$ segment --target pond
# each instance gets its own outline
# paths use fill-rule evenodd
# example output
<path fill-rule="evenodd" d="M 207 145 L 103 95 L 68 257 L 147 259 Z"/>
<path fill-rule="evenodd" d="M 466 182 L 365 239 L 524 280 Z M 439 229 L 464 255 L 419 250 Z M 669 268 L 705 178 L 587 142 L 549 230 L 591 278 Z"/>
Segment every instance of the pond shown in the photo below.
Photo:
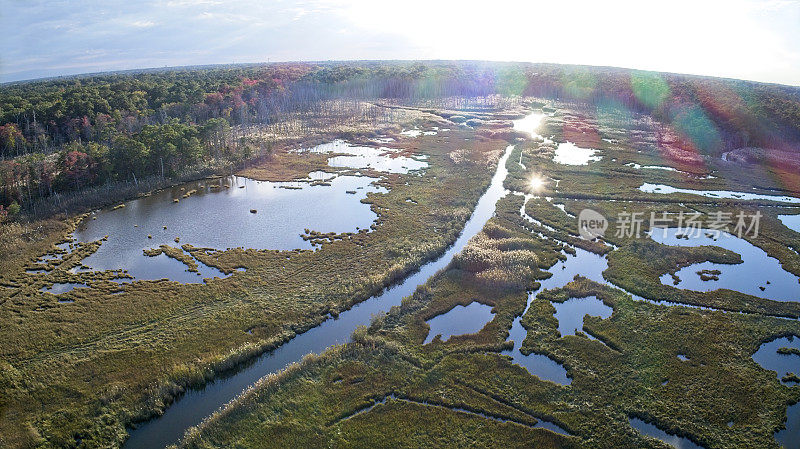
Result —
<path fill-rule="evenodd" d="M 541 286 L 539 290 L 529 294 L 528 303 L 529 308 L 539 291 L 562 287 L 573 280 L 575 276 L 579 274 L 590 279 L 605 283 L 602 277 L 602 273 L 607 267 L 606 258 L 575 247 L 576 255 L 567 255 L 567 260 L 558 263 L 548 270 L 553 274 L 551 277 L 540 281 Z M 544 379 L 567 386 L 571 381 L 567 376 L 567 372 L 563 366 L 544 355 L 538 354 L 525 355 L 520 350 L 522 343 L 527 335 L 527 330 L 520 324 L 524 313 L 515 319 L 509 333 L 508 341 L 513 341 L 513 348 L 502 352 L 511 356 L 514 363 L 524 367 L 532 374 Z M 562 314 L 559 320 L 559 328 L 561 329 L 562 319 L 566 326 L 579 320 L 581 324 L 586 313 L 580 314 L 580 308 L 571 309 L 575 306 L 568 306 L 571 311 L 581 316 Z"/>
<path fill-rule="evenodd" d="M 575 276 L 579 275 L 593 281 L 625 291 L 605 280 L 602 274 L 608 267 L 607 259 L 603 256 L 595 254 L 574 246 L 575 255 L 566 254 L 566 260 L 558 262 L 548 270 L 553 276 L 540 281 L 541 285 L 540 289 L 528 295 L 528 308 L 539 291 L 562 287 L 573 280 Z M 514 320 L 507 341 L 513 341 L 513 348 L 502 352 L 511 356 L 514 363 L 524 367 L 531 373 L 545 379 L 564 384 L 569 382 L 564 368 L 553 360 L 539 354 L 524 355 L 520 351 L 521 345 L 527 335 L 527 330 L 520 324 L 524 313 Z M 573 298 L 563 304 L 551 303 L 556 309 L 561 335 L 575 335 L 574 329 L 583 329 L 583 320 L 587 314 L 607 318 L 614 311 L 596 298 L 590 297 L 583 300 Z M 705 307 L 664 301 L 651 301 L 626 291 L 633 299 L 658 305 L 672 307 L 677 306 L 697 309 L 716 310 Z M 526 215 L 524 203 L 519 212 L 526 221 L 539 224 L 538 220 Z M 583 331 L 585 336 L 593 341 L 598 339 L 594 336 L 590 335 Z M 676 244 L 686 244 L 685 240 L 680 239 Z M 530 195 L 525 195 L 525 201 L 533 197 Z M 517 192 L 512 193 L 523 195 Z"/>
<path fill-rule="evenodd" d="M 751 201 L 755 200 L 780 202 L 789 203 L 800 203 L 800 198 L 788 196 L 783 196 L 759 194 L 732 191 L 714 190 L 700 190 L 676 188 L 668 185 L 645 183 L 638 187 L 640 191 L 647 193 L 668 194 L 681 193 L 721 199 L 734 199 Z"/>
<path fill-rule="evenodd" d="M 512 121 L 513 125 L 513 129 L 522 132 L 527 133 L 535 139 L 542 139 L 547 140 L 537 132 L 539 127 L 544 119 L 548 115 L 542 112 L 534 112 L 524 117 L 524 118 Z"/>
<path fill-rule="evenodd" d="M 492 307 L 481 303 L 474 302 L 466 306 L 458 305 L 449 311 L 426 321 L 430 328 L 428 335 L 423 344 L 427 344 L 434 340 L 437 335 L 440 335 L 442 341 L 446 341 L 449 337 L 454 335 L 473 334 L 479 332 L 493 317 Z"/>
<path fill-rule="evenodd" d="M 690 236 L 686 236 L 686 231 L 678 228 L 657 228 L 650 233 L 650 237 L 657 242 L 668 245 L 689 247 L 700 246 L 717 246 L 734 252 L 742 256 L 743 264 L 719 264 L 708 262 L 690 265 L 679 270 L 676 275 L 680 280 L 676 285 L 669 273 L 661 277 L 662 284 L 690 290 L 706 292 L 724 288 L 759 297 L 781 301 L 800 301 L 800 284 L 798 277 L 784 270 L 778 260 L 767 255 L 765 251 L 740 238 L 725 232 L 720 232 L 719 237 L 715 239 L 709 236 L 707 231 L 702 230 Z M 688 238 L 676 237 L 682 234 Z"/>
<path fill-rule="evenodd" d="M 800 213 L 795 215 L 779 215 L 778 217 L 781 222 L 787 227 L 797 232 L 800 232 Z"/>
<path fill-rule="evenodd" d="M 570 142 L 558 143 L 553 159 L 557 163 L 568 165 L 585 165 L 590 162 L 602 160 L 602 156 L 597 156 L 598 150 L 582 148 Z M 539 139 L 546 143 L 554 143 L 551 139 L 546 138 L 537 132 L 543 120 L 549 115 L 542 112 L 534 112 L 521 119 L 513 120 L 513 129 L 522 132 L 530 134 L 534 139 Z M 520 161 L 520 165 L 524 166 Z"/>
<path fill-rule="evenodd" d="M 776 372 L 776 376 L 778 380 L 788 385 L 793 385 L 797 383 L 788 378 L 784 380 L 787 375 L 792 373 L 800 377 L 800 338 L 789 336 L 791 337 L 782 337 L 763 343 L 756 352 L 752 355 L 752 359 L 764 369 Z"/>
<path fill-rule="evenodd" d="M 56 295 L 69 292 L 76 288 L 89 288 L 89 285 L 81 283 L 55 283 L 48 287 L 44 287 L 39 290 L 45 292 L 51 293 Z"/>
<path fill-rule="evenodd" d="M 590 162 L 600 161 L 603 157 L 597 155 L 598 150 L 579 147 L 570 142 L 558 143 L 553 158 L 554 162 L 565 165 L 586 165 Z"/>
<path fill-rule="evenodd" d="M 336 140 L 310 148 L 298 150 L 298 152 L 306 152 L 328 154 L 344 154 L 334 156 L 328 159 L 328 165 L 332 167 L 360 169 L 370 169 L 381 172 L 405 174 L 411 171 L 427 168 L 428 164 L 422 160 L 422 157 L 410 157 L 398 155 L 400 151 L 385 147 L 373 147 L 353 145 L 343 140 Z"/>
<path fill-rule="evenodd" d="M 800 403 L 796 403 L 786 408 L 787 420 L 785 424 L 785 428 L 775 433 L 775 438 L 777 442 L 787 449 L 791 449 L 798 448 L 798 442 L 800 442 Z"/>
<path fill-rule="evenodd" d="M 194 282 L 205 277 L 224 276 L 220 271 L 196 261 L 200 274 L 187 272 L 184 264 L 163 254 L 155 257 L 144 256 L 143 250 L 164 245 L 179 247 L 184 244 L 223 250 L 236 247 L 284 250 L 313 248 L 311 244 L 300 236 L 308 229 L 326 233 L 356 232 L 370 227 L 378 216 L 363 201 L 369 193 L 382 193 L 388 190 L 372 185 L 376 178 L 356 176 L 338 176 L 327 181 L 331 185 L 313 185 L 307 182 L 263 182 L 235 176 L 225 178 L 196 181 L 160 191 L 150 196 L 127 202 L 124 207 L 101 210 L 82 222 L 73 235 L 78 242 L 89 242 L 108 237 L 96 252 L 81 263 L 96 270 L 111 270 L 124 269 L 136 279 L 156 279 L 167 278 L 181 282 Z M 317 177 L 326 177 L 320 172 Z"/>
<path fill-rule="evenodd" d="M 165 447 L 178 441 L 186 429 L 197 424 L 241 393 L 261 377 L 282 370 L 289 364 L 300 361 L 307 353 L 319 353 L 333 345 L 348 342 L 354 330 L 360 325 L 368 325 L 375 314 L 381 313 L 401 304 L 402 299 L 410 295 L 421 285 L 449 264 L 455 254 L 461 251 L 470 239 L 480 231 L 494 214 L 497 201 L 507 193 L 503 186 L 507 173 L 506 164 L 514 145 L 507 147 L 488 188 L 481 197 L 455 243 L 438 258 L 425 264 L 415 273 L 377 295 L 343 312 L 335 319 L 328 319 L 320 325 L 294 337 L 274 350 L 263 354 L 251 363 L 230 375 L 216 378 L 200 389 L 190 389 L 180 397 L 159 417 L 140 425 L 137 429 L 132 431 L 124 446 L 128 449 Z"/>
<path fill-rule="evenodd" d="M 583 329 L 584 318 L 588 315 L 602 318 L 603 319 L 609 318 L 613 313 L 613 309 L 594 296 L 580 298 L 572 298 L 562 303 L 552 302 L 552 304 L 556 310 L 554 315 L 558 322 L 558 330 L 562 337 L 570 335 L 575 335 L 576 331 L 582 333 L 591 339 L 597 339 L 588 332 Z"/>

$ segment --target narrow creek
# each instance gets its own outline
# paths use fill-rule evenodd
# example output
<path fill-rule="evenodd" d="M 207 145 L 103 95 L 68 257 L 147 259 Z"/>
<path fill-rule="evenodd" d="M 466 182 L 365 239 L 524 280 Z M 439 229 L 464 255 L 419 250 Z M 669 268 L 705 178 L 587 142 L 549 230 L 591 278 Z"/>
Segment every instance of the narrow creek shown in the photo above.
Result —
<path fill-rule="evenodd" d="M 255 361 L 233 374 L 218 378 L 199 389 L 191 389 L 178 399 L 159 417 L 141 424 L 138 428 L 130 431 L 130 437 L 123 446 L 128 449 L 163 447 L 178 442 L 188 428 L 198 424 L 206 417 L 234 398 L 260 378 L 268 374 L 277 372 L 309 353 L 318 353 L 333 345 L 347 342 L 357 326 L 369 324 L 373 315 L 388 310 L 391 306 L 400 305 L 402 298 L 410 295 L 438 271 L 449 264 L 454 255 L 461 251 L 471 237 L 478 233 L 494 214 L 497 201 L 507 193 L 502 185 L 507 175 L 506 163 L 515 146 L 510 145 L 500 159 L 495 173 L 487 190 L 480 199 L 456 242 L 440 257 L 424 265 L 416 272 L 398 284 L 340 314 L 337 319 L 328 319 L 320 325 L 296 337 L 279 347 L 258 357 Z"/>
<path fill-rule="evenodd" d="M 319 353 L 334 345 L 348 342 L 356 326 L 369 324 L 373 315 L 400 304 L 403 298 L 410 295 L 438 271 L 448 265 L 453 258 L 494 214 L 497 201 L 509 193 L 502 185 L 507 175 L 506 163 L 515 146 L 511 145 L 506 148 L 488 189 L 480 199 L 457 241 L 437 259 L 426 264 L 402 282 L 355 306 L 335 319 L 331 318 L 275 349 L 264 354 L 232 373 L 218 377 L 200 389 L 190 389 L 173 403 L 162 416 L 141 424 L 132 431 L 124 447 L 129 449 L 163 447 L 178 442 L 188 428 L 198 424 L 205 418 L 234 398 L 263 376 L 280 371 L 309 353 Z M 562 287 L 578 274 L 599 283 L 610 285 L 601 274 L 608 267 L 606 258 L 575 247 L 576 254 L 550 268 L 553 276 L 542 281 L 541 288 L 529 295 L 528 307 L 540 290 Z M 503 352 L 511 356 L 514 362 L 524 367 L 532 374 L 561 385 L 567 385 L 572 382 L 563 366 L 543 354 L 523 355 L 519 349 L 527 333 L 521 324 L 521 316 L 514 319 L 508 340 L 514 341 L 514 348 Z M 472 309 L 457 308 L 430 321 L 431 329 L 425 344 L 439 334 L 443 341 L 453 335 L 475 332 L 492 318 L 491 310 L 474 303 Z M 608 318 L 612 311 L 595 298 L 584 298 L 558 304 L 556 313 L 562 335 L 570 335 L 581 330 L 587 338 L 596 339 L 581 328 L 586 314 Z M 649 424 L 632 421 L 631 425 L 643 432 L 677 447 L 699 447 L 687 440 L 673 441 L 674 435 L 664 435 L 651 429 Z M 535 139 L 545 139 L 535 132 L 545 114 L 534 113 L 514 123 L 515 129 L 527 132 Z M 671 306 L 679 304 L 650 301 L 632 294 L 633 299 Z M 466 314 L 468 319 L 451 320 L 455 312 Z M 790 407 L 790 414 L 798 415 L 800 404 Z M 524 205 L 520 213 L 529 221 L 537 221 L 525 214 Z M 780 440 L 784 434 L 793 435 L 791 430 L 775 436 Z M 355 156 L 372 157 L 373 154 L 359 154 Z M 789 428 L 795 428 L 790 415 Z M 327 147 L 315 150 L 326 153 Z M 676 242 L 682 246 L 692 243 Z M 681 304 L 686 307 L 703 308 Z M 520 156 L 519 164 L 524 167 Z"/>

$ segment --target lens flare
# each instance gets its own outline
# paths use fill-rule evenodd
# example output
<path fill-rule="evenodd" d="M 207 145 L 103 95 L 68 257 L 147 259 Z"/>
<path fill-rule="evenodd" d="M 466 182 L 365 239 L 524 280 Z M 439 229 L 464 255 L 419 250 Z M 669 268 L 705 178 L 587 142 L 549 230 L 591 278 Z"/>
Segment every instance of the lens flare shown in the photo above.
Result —
<path fill-rule="evenodd" d="M 528 184 L 531 191 L 536 192 L 541 191 L 544 187 L 546 183 L 545 179 L 537 175 L 533 175 L 529 180 Z"/>

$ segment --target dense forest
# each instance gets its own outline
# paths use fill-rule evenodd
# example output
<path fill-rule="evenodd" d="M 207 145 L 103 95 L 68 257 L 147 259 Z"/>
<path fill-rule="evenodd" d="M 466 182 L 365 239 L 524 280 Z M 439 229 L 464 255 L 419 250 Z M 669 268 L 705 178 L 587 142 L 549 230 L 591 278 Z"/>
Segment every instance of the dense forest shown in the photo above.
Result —
<path fill-rule="evenodd" d="M 724 151 L 747 146 L 800 153 L 800 88 L 733 80 L 594 67 L 512 63 L 454 62 L 356 62 L 352 63 L 295 63 L 204 67 L 124 72 L 5 84 L 0 89 L 0 217 L 13 216 L 34 201 L 55 194 L 113 182 L 137 182 L 149 176 L 172 177 L 193 166 L 214 161 L 240 163 L 270 150 L 248 138 L 244 128 L 278 123 L 295 114 L 323 113 L 332 101 L 361 101 L 380 100 L 411 103 L 449 98 L 484 98 L 492 96 L 533 96 L 569 101 L 600 107 L 609 106 L 651 114 L 658 121 L 672 125 L 684 142 L 706 156 L 717 156 Z"/>

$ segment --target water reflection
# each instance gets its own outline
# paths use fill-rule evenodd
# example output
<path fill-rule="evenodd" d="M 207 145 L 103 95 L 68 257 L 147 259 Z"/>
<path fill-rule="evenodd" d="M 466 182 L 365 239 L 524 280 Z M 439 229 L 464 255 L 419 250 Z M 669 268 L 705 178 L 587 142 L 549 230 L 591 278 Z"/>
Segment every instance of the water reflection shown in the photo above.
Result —
<path fill-rule="evenodd" d="M 369 228 L 378 216 L 362 201 L 370 193 L 382 193 L 388 190 L 372 185 L 376 178 L 353 176 L 340 176 L 330 179 L 329 174 L 311 174 L 327 181 L 331 185 L 313 185 L 307 182 L 280 183 L 262 182 L 236 176 L 219 179 L 197 181 L 157 192 L 150 196 L 127 202 L 124 207 L 99 211 L 80 225 L 74 235 L 78 242 L 90 242 L 108 237 L 96 252 L 83 261 L 83 265 L 98 270 L 124 269 L 136 279 L 158 279 L 167 278 L 181 282 L 196 282 L 206 277 L 225 277 L 222 273 L 197 261 L 199 274 L 186 271 L 186 265 L 163 254 L 155 257 L 146 257 L 142 250 L 166 245 L 178 247 L 186 243 L 195 247 L 222 249 L 241 247 L 259 249 L 311 249 L 312 245 L 301 237 L 306 228 L 321 232 L 345 233 Z"/>
<path fill-rule="evenodd" d="M 590 162 L 600 161 L 603 157 L 597 155 L 598 151 L 593 149 L 581 148 L 570 142 L 565 142 L 563 143 L 559 143 L 554 154 L 553 161 L 560 164 L 569 165 L 586 165 Z"/>
<path fill-rule="evenodd" d="M 668 185 L 645 183 L 639 187 L 639 190 L 646 193 L 669 194 L 680 193 L 696 195 L 713 198 L 724 199 L 755 200 L 765 200 L 778 202 L 795 203 L 800 203 L 800 198 L 788 196 L 767 195 L 732 191 L 712 190 L 700 190 L 677 188 Z"/>
<path fill-rule="evenodd" d="M 596 281 L 605 283 L 602 277 L 602 273 L 607 267 L 607 263 L 604 257 L 575 247 L 576 256 L 568 255 L 567 260 L 558 263 L 548 270 L 553 274 L 550 278 L 540 281 L 541 285 L 538 291 L 562 287 L 573 280 L 576 275 L 580 275 Z M 571 382 L 564 367 L 553 360 L 541 354 L 531 354 L 526 356 L 520 351 L 521 345 L 527 335 L 527 330 L 520 324 L 523 314 L 515 319 L 510 330 L 508 340 L 514 342 L 514 348 L 502 352 L 511 356 L 514 363 L 524 367 L 531 373 L 543 379 L 566 385 Z M 582 321 L 585 314 L 579 315 L 581 317 L 562 315 L 559 324 L 563 319 L 566 326 L 568 322 Z M 529 295 L 528 302 L 528 308 L 538 293 L 534 292 Z"/>
<path fill-rule="evenodd" d="M 55 295 L 65 293 L 71 291 L 76 288 L 89 288 L 89 285 L 81 283 L 55 283 L 48 287 L 44 287 L 39 290 L 45 292 L 51 293 Z"/>
<path fill-rule="evenodd" d="M 131 432 L 131 438 L 124 444 L 126 449 L 162 447 L 177 441 L 188 427 L 195 425 L 239 394 L 250 385 L 263 376 L 283 369 L 290 363 L 298 362 L 305 355 L 312 352 L 320 352 L 334 344 L 347 342 L 357 326 L 368 324 L 374 315 L 400 305 L 402 298 L 409 296 L 432 276 L 449 264 L 455 254 L 462 250 L 469 240 L 482 229 L 495 212 L 495 203 L 507 193 L 502 184 L 507 175 L 506 162 L 514 147 L 508 146 L 498 165 L 489 187 L 481 197 L 458 239 L 442 256 L 422 266 L 420 270 L 406 278 L 402 283 L 396 285 L 340 314 L 336 319 L 330 319 L 283 344 L 274 350 L 262 355 L 250 365 L 239 370 L 229 377 L 217 377 L 201 390 L 189 390 L 166 410 L 164 414 L 158 418 L 143 424 L 136 430 Z"/>
<path fill-rule="evenodd" d="M 741 256 L 743 263 L 730 265 L 705 262 L 684 267 L 675 274 L 680 280 L 676 285 L 670 274 L 662 275 L 661 282 L 665 285 L 675 285 L 679 288 L 705 292 L 724 288 L 764 298 L 782 301 L 800 301 L 800 283 L 796 276 L 784 270 L 778 260 L 768 256 L 766 252 L 743 239 L 720 231 L 719 238 L 713 239 L 704 230 L 694 235 L 678 238 L 686 233 L 677 228 L 657 229 L 650 233 L 652 239 L 665 245 L 690 247 L 699 246 L 717 246 L 735 252 Z M 701 277 L 698 272 L 708 274 Z"/>
<path fill-rule="evenodd" d="M 521 119 L 515 120 L 512 121 L 514 130 L 530 134 L 532 138 L 537 139 L 548 140 L 538 134 L 538 129 L 544 119 L 548 115 L 541 112 L 534 112 Z"/>
<path fill-rule="evenodd" d="M 428 335 L 423 344 L 429 344 L 437 335 L 441 335 L 441 341 L 447 341 L 449 337 L 454 335 L 473 334 L 478 332 L 492 319 L 493 315 L 491 306 L 474 302 L 466 306 L 458 305 L 446 313 L 437 316 L 427 321 L 430 328 Z"/>
<path fill-rule="evenodd" d="M 399 134 L 408 137 L 418 137 L 422 135 L 431 136 L 437 134 L 438 127 L 434 127 L 429 131 L 424 131 L 417 128 L 406 130 L 401 131 Z"/>
<path fill-rule="evenodd" d="M 334 140 L 334 141 L 298 151 L 315 153 L 332 154 L 340 153 L 345 154 L 334 156 L 328 159 L 328 165 L 332 167 L 362 169 L 370 169 L 381 172 L 406 174 L 411 171 L 427 168 L 428 164 L 417 157 L 400 156 L 398 150 L 382 147 L 378 148 L 352 145 L 343 140 Z"/>
<path fill-rule="evenodd" d="M 759 348 L 752 356 L 753 360 L 763 368 L 771 371 L 775 371 L 778 379 L 787 384 L 792 385 L 798 383 L 786 375 L 793 374 L 800 377 L 800 339 L 791 336 L 778 338 L 762 344 Z"/>
<path fill-rule="evenodd" d="M 629 419 L 630 425 L 642 433 L 651 437 L 658 439 L 675 448 L 680 449 L 703 449 L 703 447 L 686 438 L 671 434 L 666 432 L 654 425 L 646 422 L 634 417 Z"/>
<path fill-rule="evenodd" d="M 575 335 L 577 330 L 582 332 L 591 339 L 596 339 L 583 329 L 584 318 L 588 315 L 602 318 L 603 319 L 609 318 L 613 313 L 613 309 L 594 296 L 581 298 L 572 298 L 562 303 L 551 303 L 556 310 L 555 317 L 558 321 L 558 330 L 562 337 L 570 335 Z"/>
<path fill-rule="evenodd" d="M 795 215 L 779 215 L 778 217 L 781 222 L 787 227 L 797 232 L 800 232 L 800 213 Z"/>
<path fill-rule="evenodd" d="M 636 163 L 628 163 L 624 165 L 627 166 L 631 167 L 635 169 L 652 169 L 670 171 L 678 171 L 678 170 L 672 167 L 667 166 L 649 165 L 643 165 Z"/>
<path fill-rule="evenodd" d="M 797 449 L 800 445 L 800 403 L 796 403 L 786 408 L 787 420 L 785 424 L 785 428 L 775 433 L 775 438 L 777 442 L 787 449 Z"/>
<path fill-rule="evenodd" d="M 602 160 L 602 156 L 597 156 L 598 150 L 582 148 L 570 142 L 564 142 L 558 144 L 553 158 L 554 162 L 567 165 L 585 165 L 591 162 Z M 545 143 L 555 143 L 550 139 L 546 138 L 538 133 L 538 129 L 541 125 L 542 121 L 549 115 L 542 112 L 534 112 L 521 119 L 513 120 L 513 129 L 522 132 L 530 134 L 533 139 L 541 141 Z"/>

